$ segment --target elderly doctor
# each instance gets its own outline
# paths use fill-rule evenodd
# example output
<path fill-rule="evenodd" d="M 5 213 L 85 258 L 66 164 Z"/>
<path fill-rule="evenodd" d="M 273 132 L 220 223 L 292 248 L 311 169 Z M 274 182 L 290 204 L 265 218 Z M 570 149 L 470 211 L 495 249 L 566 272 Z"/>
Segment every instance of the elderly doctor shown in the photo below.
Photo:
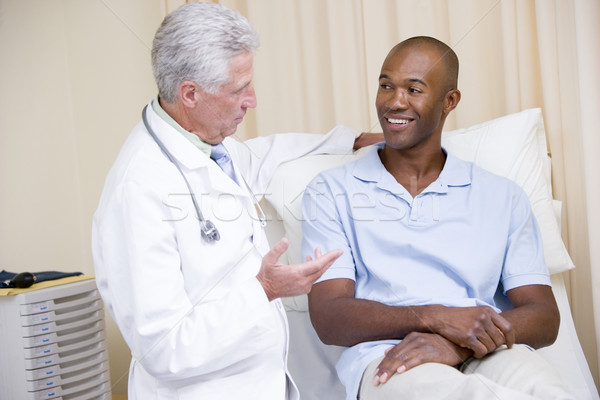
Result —
<path fill-rule="evenodd" d="M 190 3 L 179 8 L 165 18 L 155 35 L 152 52 L 152 65 L 159 93 L 144 109 L 142 121 L 131 132 L 109 174 L 93 222 L 92 247 L 98 286 L 106 305 L 132 352 L 128 399 L 295 399 L 300 396 L 286 368 L 288 332 L 286 316 L 279 298 L 307 293 L 312 284 L 342 252 L 333 251 L 323 255 L 319 250 L 302 265 L 282 265 L 277 259 L 288 248 L 285 238 L 270 250 L 263 229 L 264 218 L 253 193 L 263 193 L 275 168 L 282 162 L 310 153 L 349 153 L 357 143 L 369 144 L 370 137 L 340 126 L 326 135 L 286 134 L 254 139 L 241 143 L 231 138 L 247 109 L 257 106 L 252 84 L 253 54 L 258 45 L 257 35 L 247 20 L 237 13 L 216 4 Z"/>

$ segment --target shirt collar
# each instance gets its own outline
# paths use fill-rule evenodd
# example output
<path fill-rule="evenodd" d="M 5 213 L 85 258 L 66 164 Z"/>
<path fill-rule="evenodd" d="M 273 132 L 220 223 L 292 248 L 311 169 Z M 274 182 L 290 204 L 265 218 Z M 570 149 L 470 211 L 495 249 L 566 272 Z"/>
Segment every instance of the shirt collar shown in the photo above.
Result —
<path fill-rule="evenodd" d="M 156 114 L 162 119 L 179 132 L 192 143 L 192 144 L 209 157 L 210 157 L 212 148 L 211 145 L 203 141 L 196 135 L 186 130 L 169 115 L 160 105 L 158 96 L 152 100 L 152 107 Z"/>
<path fill-rule="evenodd" d="M 390 173 L 386 170 L 381 161 L 379 155 L 379 150 L 384 149 L 385 143 L 380 143 L 373 146 L 372 150 L 362 158 L 356 162 L 353 172 L 355 178 L 365 181 L 376 182 L 380 188 L 397 193 L 400 186 Z M 446 193 L 448 187 L 454 187 L 467 186 L 471 184 L 471 164 L 455 157 L 442 148 L 447 155 L 447 158 L 443 168 L 438 178 L 426 189 L 421 193 Z"/>

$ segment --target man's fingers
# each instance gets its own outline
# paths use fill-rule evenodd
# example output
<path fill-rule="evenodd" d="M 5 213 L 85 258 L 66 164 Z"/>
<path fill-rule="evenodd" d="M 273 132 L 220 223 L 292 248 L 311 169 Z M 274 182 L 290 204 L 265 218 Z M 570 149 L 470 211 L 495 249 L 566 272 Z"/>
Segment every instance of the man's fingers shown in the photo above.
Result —
<path fill-rule="evenodd" d="M 474 358 L 481 358 L 497 349 L 500 346 L 506 342 L 503 334 L 494 324 L 490 323 L 487 325 L 482 327 L 475 332 L 471 333 L 465 347 L 472 349 Z"/>
<path fill-rule="evenodd" d="M 404 353 L 394 354 L 392 347 L 386 352 L 386 355 L 375 371 L 372 381 L 373 385 L 377 386 L 385 383 L 396 373 L 400 374 L 418 365 L 420 363 L 411 357 L 408 352 Z"/>
<path fill-rule="evenodd" d="M 482 311 L 476 315 L 472 326 L 466 333 L 466 340 L 462 346 L 471 349 L 475 358 L 480 358 L 492 352 L 505 343 L 508 347 L 512 347 L 515 341 L 515 334 L 512 325 L 504 317 L 488 307 L 478 308 L 473 309 L 478 312 Z M 457 344 L 462 345 L 459 341 Z"/>
<path fill-rule="evenodd" d="M 480 341 L 476 336 L 469 341 L 467 348 L 468 348 L 473 351 L 473 357 L 477 358 L 481 358 L 484 356 L 489 353 L 487 346 Z"/>
<path fill-rule="evenodd" d="M 431 330 L 457 345 L 473 352 L 472 357 L 481 358 L 505 344 L 510 348 L 516 341 L 514 330 L 510 322 L 495 310 L 488 306 L 462 307 L 445 307 L 441 306 L 433 310 L 434 314 L 432 318 Z"/>
<path fill-rule="evenodd" d="M 488 353 L 495 350 L 505 343 L 510 349 L 516 340 L 514 330 L 511 323 L 501 315 L 494 312 L 490 314 L 490 318 L 482 318 L 482 321 L 484 329 L 479 339 L 488 349 Z"/>
<path fill-rule="evenodd" d="M 511 323 L 507 320 L 500 314 L 496 314 L 492 319 L 494 324 L 502 333 L 504 337 L 504 342 L 508 348 L 512 348 L 515 343 L 516 338 L 514 330 Z"/>
<path fill-rule="evenodd" d="M 488 334 L 492 341 L 491 346 L 494 348 L 490 350 L 492 351 L 495 350 L 507 342 L 507 338 L 505 335 L 496 325 L 492 325 L 488 330 Z"/>
<path fill-rule="evenodd" d="M 411 355 L 415 349 L 415 344 L 410 338 L 403 343 L 402 342 L 395 346 L 385 349 L 384 352 L 385 356 L 376 369 L 373 378 L 372 382 L 375 386 L 386 383 L 395 373 L 402 373 L 418 364 L 413 360 Z"/>
<path fill-rule="evenodd" d="M 453 366 L 464 360 L 470 355 L 469 351 L 454 344 L 440 335 L 427 333 L 413 332 L 405 337 L 403 341 L 385 351 L 385 356 L 379 364 L 376 370 L 372 381 L 375 386 L 386 382 L 395 374 L 401 374 L 413 368 L 428 362 L 433 362 Z"/>

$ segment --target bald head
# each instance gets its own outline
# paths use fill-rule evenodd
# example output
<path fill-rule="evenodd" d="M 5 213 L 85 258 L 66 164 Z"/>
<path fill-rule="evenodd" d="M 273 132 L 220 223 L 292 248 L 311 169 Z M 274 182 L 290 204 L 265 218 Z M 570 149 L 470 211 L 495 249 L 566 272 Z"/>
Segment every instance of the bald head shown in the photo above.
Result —
<path fill-rule="evenodd" d="M 443 63 L 442 68 L 441 68 L 444 72 L 444 85 L 443 90 L 447 92 L 448 91 L 457 88 L 459 65 L 458 57 L 450 47 L 444 43 L 434 38 L 426 36 L 417 36 L 405 40 L 399 43 L 391 49 L 386 59 L 395 55 L 401 51 L 414 49 L 415 50 L 425 50 L 423 49 L 434 50 L 439 56 L 439 62 Z"/>
<path fill-rule="evenodd" d="M 444 43 L 429 37 L 414 37 L 398 44 L 390 52 L 383 63 L 379 79 L 379 86 L 376 98 L 376 107 L 386 141 L 386 146 L 399 151 L 414 149 L 427 149 L 436 154 L 441 154 L 441 135 L 445 119 L 458 105 L 461 95 L 457 87 L 458 61 L 454 52 Z"/>

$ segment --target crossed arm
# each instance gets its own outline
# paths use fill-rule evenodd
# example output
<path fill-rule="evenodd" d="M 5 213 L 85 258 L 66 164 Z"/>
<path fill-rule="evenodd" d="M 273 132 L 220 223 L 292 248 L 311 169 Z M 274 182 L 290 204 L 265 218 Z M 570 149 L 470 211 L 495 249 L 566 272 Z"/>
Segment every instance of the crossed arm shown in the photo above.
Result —
<path fill-rule="evenodd" d="M 350 346 L 363 342 L 387 339 L 403 339 L 400 343 L 387 351 L 386 356 L 379 366 L 373 381 L 374 384 L 384 383 L 396 372 L 400 373 L 426 362 L 434 362 L 455 365 L 472 356 L 480 358 L 504 345 L 510 347 L 515 343 L 527 344 L 535 348 L 547 346 L 556 339 L 560 319 L 558 309 L 551 288 L 544 285 L 528 285 L 509 290 L 507 295 L 514 308 L 499 314 L 489 307 L 448 307 L 437 305 L 396 307 L 354 297 L 354 281 L 347 279 L 333 279 L 315 284 L 309 294 L 309 306 L 311 321 L 323 343 Z"/>

